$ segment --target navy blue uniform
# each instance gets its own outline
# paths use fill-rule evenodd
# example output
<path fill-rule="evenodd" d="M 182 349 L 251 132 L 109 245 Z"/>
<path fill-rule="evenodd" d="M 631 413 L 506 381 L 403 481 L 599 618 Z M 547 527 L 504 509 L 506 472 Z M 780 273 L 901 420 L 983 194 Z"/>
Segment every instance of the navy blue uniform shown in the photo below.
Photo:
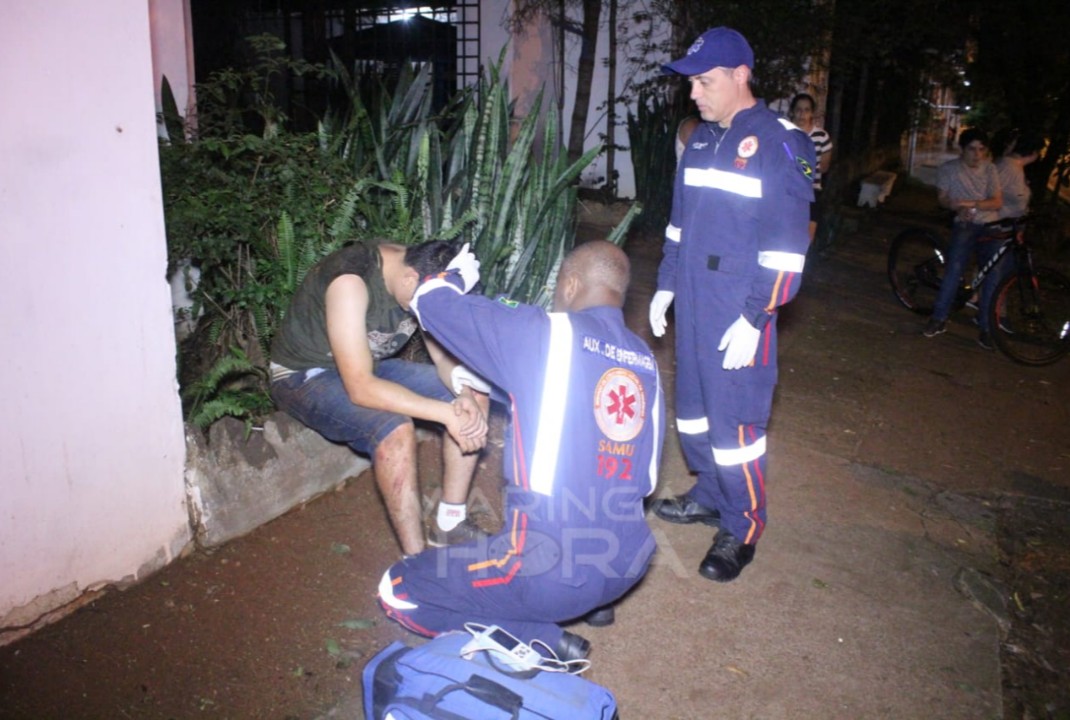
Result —
<path fill-rule="evenodd" d="M 663 437 L 664 405 L 656 362 L 647 344 L 626 328 L 620 308 L 596 307 L 573 313 L 549 313 L 537 307 L 458 293 L 447 277 L 420 298 L 417 313 L 423 327 L 454 356 L 493 385 L 492 398 L 507 405 L 510 412 L 504 455 L 505 513 L 503 528 L 488 541 L 428 550 L 391 566 L 380 585 L 380 600 L 388 614 L 412 630 L 429 635 L 462 628 L 465 621 L 500 625 L 527 642 L 538 638 L 554 648 L 562 635 L 559 623 L 579 617 L 622 596 L 644 575 L 656 546 L 643 514 L 643 500 L 655 487 Z"/>
<path fill-rule="evenodd" d="M 736 114 L 727 129 L 710 122 L 701 123 L 689 139 L 677 173 L 671 217 L 658 276 L 658 289 L 675 292 L 677 386 L 677 426 L 687 463 L 698 479 L 689 496 L 703 506 L 721 511 L 721 526 L 744 543 L 756 543 L 766 524 L 765 468 L 766 430 L 777 374 L 776 310 L 797 294 L 809 240 L 808 229 L 809 205 L 813 197 L 811 174 L 815 161 L 813 144 L 804 132 L 778 117 L 761 102 Z M 753 365 L 736 370 L 724 370 L 718 346 L 727 328 L 741 316 L 762 333 Z"/>

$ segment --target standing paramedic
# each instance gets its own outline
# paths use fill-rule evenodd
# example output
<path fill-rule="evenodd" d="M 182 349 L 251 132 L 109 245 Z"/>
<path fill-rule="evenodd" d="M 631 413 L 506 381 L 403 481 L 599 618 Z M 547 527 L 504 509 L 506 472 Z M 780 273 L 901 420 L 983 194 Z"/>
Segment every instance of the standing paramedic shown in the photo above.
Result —
<path fill-rule="evenodd" d="M 752 559 L 766 523 L 766 431 L 777 375 L 776 308 L 790 301 L 798 291 L 809 240 L 808 227 L 815 153 L 811 138 L 788 121 L 779 119 L 749 88 L 754 58 L 747 40 L 735 30 L 719 26 L 698 38 L 684 57 L 663 67 L 663 72 L 687 76 L 702 122 L 690 137 L 677 172 L 671 215 L 655 294 L 650 305 L 650 324 L 655 337 L 665 334 L 667 309 L 675 301 L 677 428 L 688 467 L 698 478 L 688 493 L 651 503 L 652 510 L 665 521 L 685 524 L 698 523 L 720 528 L 699 567 L 699 574 L 714 581 L 732 581 Z"/>
<path fill-rule="evenodd" d="M 492 399 L 507 404 L 510 414 L 504 458 L 504 526 L 489 539 L 430 551 L 394 564 L 383 577 L 378 595 L 387 614 L 409 629 L 427 636 L 463 628 L 464 622 L 499 625 L 527 644 L 540 639 L 564 661 L 585 658 L 591 646 L 584 637 L 563 630 L 559 624 L 585 617 L 591 624 L 610 624 L 613 603 L 642 579 L 656 546 L 644 516 L 643 501 L 655 486 L 663 439 L 664 405 L 656 362 L 648 345 L 625 326 L 622 309 L 630 277 L 629 261 L 621 249 L 606 241 L 590 241 L 575 248 L 564 260 L 557 276 L 552 312 L 507 300 L 465 295 L 478 278 L 478 261 L 465 251 L 452 264 L 460 269 L 422 283 L 412 303 L 422 326 L 448 350 L 492 385 Z"/>

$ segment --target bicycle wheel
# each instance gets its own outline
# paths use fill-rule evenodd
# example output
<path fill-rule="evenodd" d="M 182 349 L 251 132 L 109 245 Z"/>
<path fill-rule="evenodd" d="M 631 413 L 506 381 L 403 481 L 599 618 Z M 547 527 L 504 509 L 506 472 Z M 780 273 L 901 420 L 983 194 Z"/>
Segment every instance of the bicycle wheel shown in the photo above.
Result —
<path fill-rule="evenodd" d="M 888 262 L 888 275 L 896 299 L 905 307 L 919 314 L 929 315 L 932 311 L 944 276 L 946 250 L 943 244 L 925 230 L 914 228 L 902 232 L 893 241 L 890 248 Z"/>
<path fill-rule="evenodd" d="M 997 289 L 991 313 L 992 336 L 1000 350 L 1013 360 L 1024 365 L 1039 366 L 1054 363 L 1070 351 L 1070 279 L 1051 268 L 1039 267 L 1032 276 L 1027 272 L 1013 274 L 1003 279 Z"/>

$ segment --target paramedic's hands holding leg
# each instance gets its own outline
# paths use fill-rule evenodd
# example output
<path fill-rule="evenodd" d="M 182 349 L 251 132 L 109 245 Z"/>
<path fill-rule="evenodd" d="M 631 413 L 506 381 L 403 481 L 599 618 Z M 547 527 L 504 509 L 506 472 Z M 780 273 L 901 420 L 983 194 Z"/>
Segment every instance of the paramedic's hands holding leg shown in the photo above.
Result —
<path fill-rule="evenodd" d="M 651 301 L 649 309 L 649 319 L 653 335 L 656 337 L 660 337 L 664 335 L 667 324 L 666 313 L 674 298 L 674 292 L 665 290 L 658 290 L 654 295 Z"/>
<path fill-rule="evenodd" d="M 725 352 L 722 367 L 727 370 L 733 370 L 745 367 L 751 364 L 756 353 L 761 333 L 762 332 L 755 328 L 741 315 L 726 331 L 722 337 L 717 350 Z"/>

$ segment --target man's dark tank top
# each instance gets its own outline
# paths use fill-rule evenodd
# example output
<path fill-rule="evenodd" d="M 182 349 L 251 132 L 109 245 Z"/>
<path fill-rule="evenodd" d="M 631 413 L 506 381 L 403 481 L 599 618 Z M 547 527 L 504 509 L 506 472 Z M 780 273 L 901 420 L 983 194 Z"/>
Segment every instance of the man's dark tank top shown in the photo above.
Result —
<path fill-rule="evenodd" d="M 310 270 L 295 293 L 290 306 L 272 343 L 271 362 L 292 370 L 335 367 L 328 340 L 325 305 L 327 288 L 338 276 L 349 274 L 359 275 L 364 281 L 368 291 L 369 303 L 365 319 L 369 346 L 375 361 L 396 355 L 418 328 L 415 319 L 399 305 L 386 289 L 383 281 L 381 256 L 376 246 L 354 243 L 337 250 L 323 259 Z"/>

